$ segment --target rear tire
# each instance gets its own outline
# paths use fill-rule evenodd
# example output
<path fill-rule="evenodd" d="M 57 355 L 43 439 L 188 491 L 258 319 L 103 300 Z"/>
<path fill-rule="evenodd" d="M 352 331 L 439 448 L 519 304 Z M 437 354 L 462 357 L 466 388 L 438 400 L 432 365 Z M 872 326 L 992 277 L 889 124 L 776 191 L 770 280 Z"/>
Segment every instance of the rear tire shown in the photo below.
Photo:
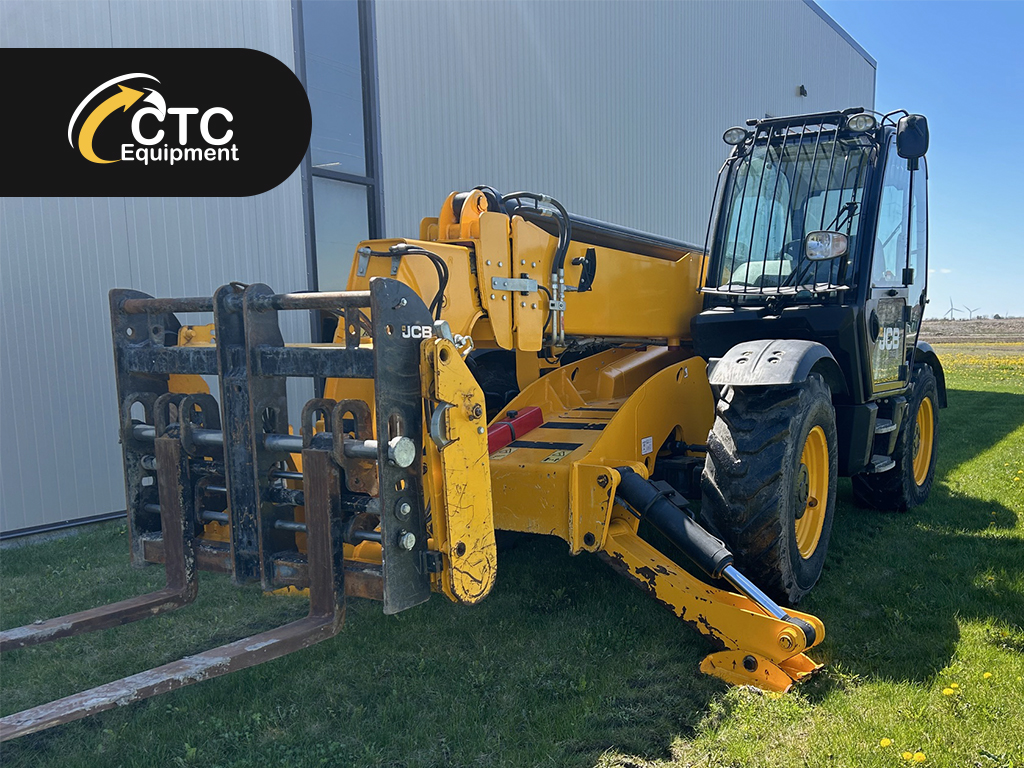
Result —
<path fill-rule="evenodd" d="M 837 472 L 837 435 L 830 389 L 821 377 L 812 374 L 807 381 L 786 387 L 748 388 L 725 387 L 716 409 L 716 419 L 708 441 L 708 453 L 702 479 L 702 518 L 733 552 L 737 568 L 778 601 L 795 603 L 815 585 L 824 565 L 834 514 Z"/>
<path fill-rule="evenodd" d="M 906 416 L 900 430 L 892 456 L 896 466 L 880 474 L 859 474 L 852 478 L 853 495 L 860 506 L 885 511 L 907 511 L 927 500 L 934 480 L 938 443 L 937 383 L 932 367 L 919 363 L 914 369 L 913 388 Z"/>

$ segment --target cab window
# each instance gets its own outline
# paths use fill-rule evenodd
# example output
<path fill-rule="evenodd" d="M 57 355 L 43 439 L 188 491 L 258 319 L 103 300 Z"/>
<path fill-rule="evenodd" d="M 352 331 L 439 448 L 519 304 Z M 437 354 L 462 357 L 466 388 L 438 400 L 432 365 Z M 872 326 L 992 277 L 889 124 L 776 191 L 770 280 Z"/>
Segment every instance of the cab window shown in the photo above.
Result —
<path fill-rule="evenodd" d="M 897 155 L 894 136 L 890 142 L 887 164 L 884 176 L 872 259 L 871 280 L 872 287 L 892 287 L 902 284 L 902 270 L 906 263 L 907 245 L 907 216 L 909 201 L 910 172 L 907 168 L 907 161 Z"/>
<path fill-rule="evenodd" d="M 910 214 L 910 265 L 913 270 L 913 278 L 909 288 L 907 303 L 911 308 L 909 334 L 917 334 L 923 309 L 922 299 L 925 291 L 927 276 L 927 168 L 924 158 L 921 158 L 919 168 L 913 172 L 913 189 Z"/>

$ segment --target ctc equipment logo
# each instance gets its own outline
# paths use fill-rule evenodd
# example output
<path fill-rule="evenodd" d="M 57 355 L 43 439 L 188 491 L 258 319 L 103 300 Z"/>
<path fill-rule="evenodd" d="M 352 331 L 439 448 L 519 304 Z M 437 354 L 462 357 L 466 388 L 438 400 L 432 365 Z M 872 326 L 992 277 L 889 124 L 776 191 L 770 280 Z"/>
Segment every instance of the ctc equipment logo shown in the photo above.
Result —
<path fill-rule="evenodd" d="M 235 132 L 227 126 L 235 120 L 232 113 L 224 107 L 213 107 L 206 110 L 198 120 L 198 134 L 207 146 L 189 146 L 190 137 L 195 144 L 195 122 L 190 131 L 190 118 L 201 113 L 196 107 L 167 107 L 164 97 L 152 88 L 141 86 L 145 92 L 121 84 L 126 81 L 146 79 L 160 84 L 158 79 L 146 73 L 130 73 L 110 79 L 91 91 L 74 111 L 68 126 L 67 138 L 70 145 L 75 148 L 74 128 L 81 115 L 93 101 L 105 91 L 115 86 L 120 89 L 95 106 L 82 123 L 78 133 L 77 148 L 84 158 L 95 164 L 108 164 L 123 161 L 140 162 L 147 166 L 151 163 L 211 162 L 239 160 L 237 144 L 230 143 Z M 130 135 L 134 142 L 120 141 L 120 156 L 112 160 L 98 156 L 93 146 L 97 131 L 106 119 L 119 110 L 126 114 L 141 98 L 141 106 L 131 116 Z M 171 144 L 175 127 L 177 131 L 177 147 Z"/>

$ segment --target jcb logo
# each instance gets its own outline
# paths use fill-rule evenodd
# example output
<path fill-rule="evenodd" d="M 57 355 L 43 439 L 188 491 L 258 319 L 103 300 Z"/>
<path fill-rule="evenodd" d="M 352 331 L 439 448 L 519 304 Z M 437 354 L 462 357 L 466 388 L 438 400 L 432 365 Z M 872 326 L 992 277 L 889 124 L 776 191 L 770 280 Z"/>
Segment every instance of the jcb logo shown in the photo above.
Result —
<path fill-rule="evenodd" d="M 432 338 L 432 328 L 429 326 L 423 326 L 414 325 L 410 326 L 402 326 L 402 338 L 421 339 Z"/>
<path fill-rule="evenodd" d="M 902 332 L 898 327 L 886 327 L 882 337 L 879 342 L 881 349 L 886 350 L 896 350 L 900 348 L 900 344 Z"/>

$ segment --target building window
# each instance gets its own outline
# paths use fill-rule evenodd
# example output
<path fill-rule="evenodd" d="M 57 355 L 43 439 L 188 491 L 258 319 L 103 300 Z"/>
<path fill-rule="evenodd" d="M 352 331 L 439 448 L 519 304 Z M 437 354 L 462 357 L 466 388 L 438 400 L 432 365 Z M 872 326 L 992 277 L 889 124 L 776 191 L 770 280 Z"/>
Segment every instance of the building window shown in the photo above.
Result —
<path fill-rule="evenodd" d="M 310 98 L 313 125 L 310 147 L 303 165 L 304 196 L 306 209 L 311 290 L 344 290 L 356 247 L 361 240 L 383 236 L 382 201 L 379 179 L 379 141 L 377 112 L 375 38 L 373 30 L 373 3 L 366 0 L 296 0 L 293 14 L 296 26 L 296 67 Z M 320 322 L 314 322 L 314 337 L 331 331 Z"/>
<path fill-rule="evenodd" d="M 314 238 L 318 269 L 319 290 L 332 291 L 345 290 L 356 244 L 369 237 L 367 187 L 324 177 L 314 176 L 312 180 L 313 199 L 316 210 L 314 222 Z"/>
<path fill-rule="evenodd" d="M 353 0 L 326 2 L 322 0 L 307 0 L 302 3 L 306 87 L 312 107 L 313 124 L 311 142 L 311 160 L 313 171 L 328 170 L 362 176 L 366 175 L 362 62 L 358 3 Z"/>

